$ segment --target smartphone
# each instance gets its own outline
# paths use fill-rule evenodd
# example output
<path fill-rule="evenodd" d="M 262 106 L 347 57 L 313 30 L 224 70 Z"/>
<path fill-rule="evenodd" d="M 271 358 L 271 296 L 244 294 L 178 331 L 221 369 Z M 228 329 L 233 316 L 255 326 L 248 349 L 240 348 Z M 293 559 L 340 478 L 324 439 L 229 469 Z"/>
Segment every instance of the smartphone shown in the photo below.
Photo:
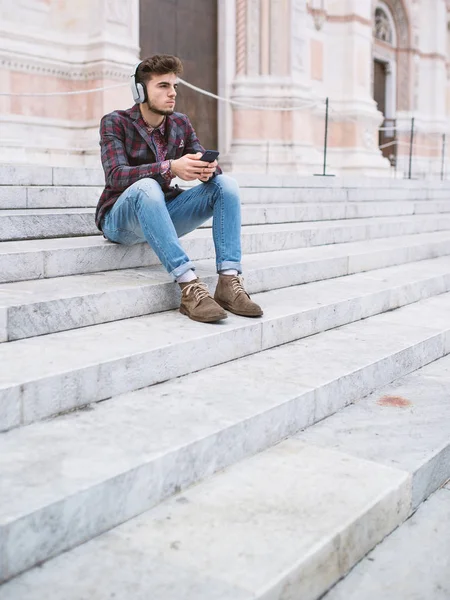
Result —
<path fill-rule="evenodd" d="M 214 162 L 218 157 L 220 152 L 211 150 L 206 150 L 203 155 L 199 160 L 204 161 L 210 163 Z"/>

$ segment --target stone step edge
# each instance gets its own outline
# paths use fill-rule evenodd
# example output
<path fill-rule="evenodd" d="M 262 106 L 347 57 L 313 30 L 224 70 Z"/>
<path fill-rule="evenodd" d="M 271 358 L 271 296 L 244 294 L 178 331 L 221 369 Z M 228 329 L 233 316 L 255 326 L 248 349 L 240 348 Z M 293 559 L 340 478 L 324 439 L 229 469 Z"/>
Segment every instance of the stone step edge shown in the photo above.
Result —
<path fill-rule="evenodd" d="M 40 562 L 82 543 L 150 509 L 174 494 L 212 474 L 252 455 L 276 444 L 300 430 L 313 425 L 315 421 L 305 420 L 305 413 L 298 409 L 304 406 L 308 396 L 319 394 L 321 387 L 304 391 L 295 398 L 290 398 L 264 413 L 230 426 L 205 438 L 195 440 L 189 445 L 185 445 L 163 455 L 145 465 L 134 466 L 133 471 L 146 480 L 155 473 L 166 473 L 164 462 L 171 466 L 176 465 L 178 469 L 177 477 L 163 479 L 167 489 L 160 488 L 159 496 L 150 503 L 141 500 L 141 504 L 129 502 L 135 509 L 115 520 L 111 515 L 108 520 L 98 500 L 101 495 L 99 486 L 103 485 L 107 492 L 109 483 L 113 481 L 120 485 L 121 477 L 128 490 L 132 489 L 128 471 L 101 483 L 97 483 L 88 489 L 83 486 L 79 493 L 83 498 L 83 513 L 87 514 L 90 504 L 93 510 L 101 511 L 103 527 L 95 531 L 89 528 L 90 537 L 82 537 L 65 545 L 67 533 L 63 527 L 55 533 L 52 527 L 52 544 L 56 542 L 59 531 L 63 539 L 52 554 L 45 555 L 42 549 L 49 547 L 40 540 L 33 549 L 36 553 L 34 560 L 24 565 L 16 572 L 10 569 L 3 580 L 8 579 Z M 361 386 L 349 386 L 353 391 L 340 399 L 340 406 L 334 406 L 332 412 L 321 414 L 320 420 L 364 396 L 446 355 L 450 350 L 447 339 L 450 329 L 450 325 L 447 330 L 428 335 L 418 342 L 353 371 L 323 385 L 324 389 L 339 382 L 341 378 L 356 378 L 363 382 L 365 373 L 376 372 L 380 379 L 372 384 L 366 382 Z M 207 466 L 203 473 L 198 465 L 193 478 L 186 478 L 186 461 L 195 465 L 204 452 L 202 442 L 211 454 L 214 448 L 220 460 L 213 461 L 213 469 Z M 266 440 L 260 438 L 254 447 L 238 446 L 239 453 L 231 442 L 238 434 L 250 437 L 251 427 L 257 433 L 262 428 L 266 433 Z M 63 499 L 54 502 L 55 512 L 51 511 L 52 521 L 66 510 L 71 514 Z M 37 512 L 20 518 L 19 531 L 23 531 L 24 519 L 30 519 L 35 530 L 38 520 Z M 4 523 L 0 535 L 12 543 L 14 535 L 9 524 Z M 268 426 L 269 421 L 279 423 L 275 436 Z M 74 503 L 74 507 L 80 505 L 72 492 L 70 499 Z M 51 428 L 53 421 L 41 425 Z M 425 352 L 416 351 L 427 349 L 429 353 L 425 358 Z M 210 437 L 215 438 L 214 442 L 218 447 L 211 444 Z M 326 337 L 330 331 L 318 335 Z M 7 549 L 3 547 L 4 555 L 7 556 Z M 141 470 L 148 470 L 147 477 Z M 113 506 L 110 511 L 115 514 Z"/>
<path fill-rule="evenodd" d="M 225 173 L 225 174 L 235 178 L 241 186 L 256 187 L 289 187 L 338 188 L 346 187 L 351 188 L 370 188 L 374 186 L 385 189 L 440 189 L 445 190 L 450 188 L 449 180 L 440 181 L 432 180 L 412 180 L 398 179 L 390 177 L 368 178 L 349 176 L 331 178 L 293 175 L 246 173 Z M 103 169 L 99 166 L 99 168 L 60 167 L 43 165 L 7 164 L 0 164 L 0 186 L 5 185 L 56 186 L 61 185 L 71 187 L 76 186 L 95 185 L 103 187 L 105 182 Z M 189 187 L 197 183 L 191 183 L 175 178 L 172 182 Z"/>
<path fill-rule="evenodd" d="M 249 212 L 268 210 L 272 212 L 287 209 L 297 209 L 302 211 L 313 208 L 322 210 L 331 209 L 335 209 L 338 207 L 357 207 L 364 208 L 376 206 L 391 206 L 399 205 L 408 207 L 412 204 L 416 204 L 422 207 L 427 207 L 431 205 L 440 205 L 450 208 L 450 195 L 448 199 L 416 200 L 382 200 L 380 199 L 369 202 L 365 201 L 352 201 L 330 202 L 324 201 L 319 204 L 313 201 L 307 201 L 301 202 L 290 200 L 285 202 L 269 203 L 263 201 L 247 203 L 242 202 L 242 208 Z M 17 208 L 5 208 L 0 205 L 0 218 L 21 217 L 31 218 L 38 217 L 63 216 L 72 217 L 82 215 L 95 215 L 95 206 L 88 206 L 72 207 L 68 206 Z M 411 216 L 416 213 L 409 213 L 404 216 Z M 386 216 L 384 215 L 374 215 L 377 216 Z"/>
<path fill-rule="evenodd" d="M 94 215 L 95 209 L 91 208 L 19 209 L 4 209 L 0 209 L 0 242 L 66 238 L 73 237 L 102 236 L 101 232 L 97 228 L 93 219 L 89 222 L 90 217 Z M 323 214 L 328 208 L 337 207 L 337 203 L 323 204 L 319 207 L 314 203 L 291 204 L 284 205 L 274 204 L 270 205 L 248 204 L 243 205 L 242 218 L 242 226 L 301 223 L 313 223 L 327 221 L 340 221 L 376 218 L 382 217 L 430 216 L 447 215 L 450 211 L 450 202 L 445 202 L 446 206 L 442 206 L 443 201 L 413 202 L 410 211 L 395 210 L 377 211 L 372 215 L 364 214 L 360 215 L 349 209 L 350 203 L 345 203 L 341 214 Z M 317 214 L 300 215 L 296 214 L 297 206 L 300 213 L 303 206 L 307 210 L 317 209 Z M 209 219 L 197 229 L 211 229 L 213 219 Z M 395 202 L 376 202 L 372 204 L 384 204 L 391 207 Z M 288 211 L 278 216 L 272 213 L 277 211 L 283 213 L 283 208 Z M 418 210 L 418 205 L 423 205 L 423 210 Z M 8 223 L 1 223 L 2 219 L 6 219 Z M 361 206 L 365 203 L 354 203 Z M 35 226 L 30 230 L 30 224 Z M 58 223 L 59 218 L 63 221 Z"/>
<path fill-rule="evenodd" d="M 436 492 L 404 523 L 349 572 L 343 579 L 324 596 L 321 600 L 373 600 L 381 598 L 385 600 L 399 600 L 413 597 L 434 600 L 448 600 L 448 561 L 444 561 L 448 553 L 448 539 L 450 535 L 450 523 L 448 517 L 450 502 L 450 489 L 444 486 Z M 427 573 L 424 579 L 424 565 L 433 565 Z M 408 583 L 404 575 L 408 572 Z"/>
<path fill-rule="evenodd" d="M 92 273 L 102 271 L 132 268 L 159 264 L 159 260 L 147 244 L 125 246 L 106 242 L 98 236 L 85 236 L 76 238 L 69 238 L 30 240 L 15 242 L 4 242 L 0 244 L 0 281 L 4 283 L 69 275 Z M 296 223 L 279 225 L 246 226 L 242 232 L 243 255 L 287 249 L 295 249 L 370 239 L 377 239 L 424 233 L 450 231 L 450 217 L 440 215 L 434 218 L 419 216 L 393 220 L 383 217 L 384 221 L 374 219 L 360 219 L 338 223 L 316 222 L 314 226 Z M 183 238 L 183 246 L 193 261 L 202 260 L 214 257 L 215 253 L 211 232 L 203 228 Z"/>
<path fill-rule="evenodd" d="M 31 296 L 26 296 L 27 303 L 2 304 L 2 287 L 16 284 L 0 284 L 0 323 L 4 323 L 0 330 L 0 343 L 53 333 L 176 309 L 179 305 L 179 294 L 176 286 L 170 281 L 164 281 L 155 278 L 147 280 L 140 278 L 138 286 L 119 286 L 115 289 L 101 290 L 80 295 L 64 296 L 56 294 L 52 299 L 29 301 Z M 301 285 L 374 270 L 374 259 L 379 256 L 375 269 L 436 258 L 450 254 L 450 231 L 448 239 L 434 242 L 423 242 L 424 251 L 419 258 L 418 253 L 421 244 L 414 244 L 391 247 L 387 256 L 386 247 L 331 257 L 319 257 L 308 260 L 291 261 L 283 265 L 249 268 L 245 270 L 246 287 L 250 294 L 254 294 L 292 286 Z M 212 291 L 216 283 L 215 260 L 197 261 L 197 273 Z M 109 304 L 119 311 L 106 317 L 106 311 L 92 311 L 92 301 L 96 298 L 113 298 L 115 294 L 120 294 L 120 303 Z M 10 330 L 12 320 L 35 324 L 29 334 L 12 334 Z M 42 309 L 47 319 L 50 314 L 56 319 L 51 327 L 47 321 L 44 327 L 37 325 Z M 59 284 L 64 284 L 67 277 L 83 278 L 84 274 L 64 277 L 51 278 L 56 292 Z M 62 304 L 66 304 L 70 314 L 63 320 L 57 310 Z M 365 268 L 360 262 L 365 258 L 371 259 L 370 269 Z M 164 272 L 161 266 L 147 268 L 156 273 Z M 77 312 L 70 311 L 70 305 L 73 301 L 77 303 Z M 308 267 L 318 267 L 317 275 L 307 271 Z M 404 257 L 400 256 L 406 251 L 411 251 L 414 255 Z M 252 255 L 254 259 L 262 258 L 264 253 Z M 97 274 L 107 277 L 110 272 L 106 271 Z M 323 268 L 325 264 L 328 271 L 324 273 Z M 331 270 L 331 264 L 335 265 L 335 270 Z M 142 293 L 146 294 L 145 299 L 141 297 Z M 79 303 L 86 303 L 85 307 Z"/>
<path fill-rule="evenodd" d="M 330 219 L 318 221 L 298 221 L 282 223 L 275 223 L 251 224 L 242 226 L 242 235 L 261 235 L 273 233 L 296 233 L 307 232 L 311 230 L 319 231 L 334 230 L 340 227 L 348 228 L 366 226 L 398 225 L 419 223 L 425 219 L 429 222 L 436 222 L 440 224 L 444 221 L 448 228 L 443 227 L 436 231 L 450 231 L 450 214 L 431 213 L 430 214 L 398 215 L 391 215 L 355 218 Z M 97 235 L 92 236 L 72 237 L 68 236 L 64 238 L 3 241 L 0 246 L 0 256 L 6 256 L 13 254 L 36 252 L 49 252 L 59 250 L 77 250 L 87 247 L 98 246 L 115 247 L 123 245 L 108 242 Z M 199 227 L 182 238 L 182 241 L 209 238 L 210 232 L 203 228 Z M 431 231 L 423 231 L 414 233 L 431 233 Z M 76 242 L 73 246 L 67 244 L 71 242 Z M 398 234 L 402 236 L 415 234 Z M 144 245 L 137 244 L 130 247 Z M 397 236 L 385 236 L 389 237 L 399 237 Z"/>
<path fill-rule="evenodd" d="M 313 202 L 319 205 L 347 203 L 351 206 L 355 204 L 361 204 L 370 205 L 379 202 L 401 202 L 405 203 L 426 202 L 440 202 L 446 204 L 450 198 L 450 193 L 439 191 L 426 190 L 422 192 L 416 192 L 400 190 L 393 191 L 353 189 L 325 189 L 321 190 L 289 188 L 273 190 L 269 188 L 242 188 L 241 201 L 243 206 L 266 204 L 275 207 L 290 201 L 300 205 Z M 64 207 L 71 208 L 93 208 L 97 206 L 100 193 L 98 188 L 83 187 L 77 188 L 37 188 L 16 188 L 0 187 L 0 202 L 2 206 L 0 210 L 29 209 L 56 209 Z"/>
<path fill-rule="evenodd" d="M 35 379 L 26 376 L 4 384 L 0 390 L 0 432 L 46 418 L 127 392 L 152 385 L 196 371 L 328 330 L 413 303 L 425 298 L 450 291 L 450 278 L 444 266 L 438 275 L 414 276 L 405 283 L 396 286 L 389 283 L 387 287 L 366 293 L 352 291 L 349 296 L 324 304 L 296 310 L 283 311 L 257 322 L 231 315 L 225 322 L 225 328 L 206 326 L 204 332 L 190 322 L 185 322 L 188 333 L 180 342 L 144 348 L 134 352 L 110 357 L 100 362 L 87 362 L 75 367 L 68 365 L 66 356 L 62 365 L 52 372 Z M 156 327 L 176 325 L 181 317 L 176 311 L 123 321 L 123 325 L 131 336 L 135 327 L 144 332 L 146 326 Z M 37 344 L 39 338 L 21 340 L 0 346 L 12 357 L 12 348 L 23 356 L 24 345 L 31 344 L 30 361 L 37 351 L 45 353 L 45 345 Z M 102 329 L 112 326 L 105 324 L 75 331 L 77 345 L 82 335 L 89 342 L 93 335 L 102 336 Z M 70 331 L 46 335 L 45 343 L 54 345 L 59 339 L 67 347 Z M 192 359 L 188 364 L 177 356 L 189 343 Z M 151 358 L 155 371 L 141 370 L 136 367 Z M 218 341 L 226 342 L 224 348 L 219 343 L 214 350 L 210 342 L 213 338 Z M 102 382 L 90 383 L 95 372 Z M 204 354 L 205 342 L 210 350 Z M 291 294 L 291 287 L 283 292 Z M 167 362 L 168 356 L 172 357 L 172 363 Z M 255 300 L 264 303 L 264 297 Z M 121 368 L 126 370 L 120 378 Z M 333 316 L 325 319 L 325 313 Z M 48 397 L 53 399 L 49 406 Z"/>
<path fill-rule="evenodd" d="M 342 525 L 332 522 L 328 530 L 323 531 L 309 545 L 298 550 L 297 555 L 284 562 L 282 569 L 251 590 L 248 585 L 243 586 L 247 594 L 238 598 L 260 600 L 285 597 L 280 595 L 281 590 L 289 589 L 301 593 L 294 598 L 305 598 L 317 600 L 346 574 L 378 544 L 410 517 L 409 504 L 411 477 L 401 470 L 381 468 L 377 465 L 367 465 L 373 475 L 380 476 L 389 471 L 389 483 L 383 481 L 384 488 L 366 496 L 353 514 L 347 510 Z M 78 564 L 77 557 L 87 551 L 89 564 L 96 565 L 96 558 L 103 563 L 105 552 L 110 560 L 108 566 L 117 573 L 121 566 L 120 555 L 131 553 L 137 524 L 140 529 L 148 527 L 147 539 L 150 546 L 157 516 L 162 513 L 161 526 L 167 518 L 171 526 L 181 532 L 182 523 L 190 523 L 189 509 L 198 510 L 203 498 L 197 496 L 206 490 L 204 521 L 198 523 L 187 540 L 185 531 L 181 537 L 184 548 L 188 545 L 194 559 L 190 561 L 190 578 L 184 573 L 187 596 L 177 596 L 193 600 L 199 598 L 190 594 L 190 579 L 198 580 L 206 567 L 208 552 L 205 546 L 201 547 L 197 536 L 206 537 L 212 548 L 218 548 L 226 533 L 222 525 L 225 506 L 220 504 L 221 512 L 213 520 L 209 514 L 211 491 L 218 478 L 227 477 L 233 483 L 233 472 L 247 467 L 247 481 L 250 486 L 255 483 L 248 471 L 248 465 L 265 459 L 267 455 L 285 453 L 284 460 L 279 466 L 286 468 L 296 453 L 308 451 L 308 457 L 313 464 L 312 456 L 326 454 L 331 463 L 338 458 L 338 452 L 326 453 L 319 448 L 311 448 L 294 440 L 283 440 L 278 446 L 245 460 L 246 465 L 238 464 L 214 475 L 208 480 L 186 490 L 184 494 L 166 500 L 161 505 L 135 517 L 134 521 L 118 524 L 119 550 L 105 551 L 108 541 L 102 534 L 87 547 L 71 548 L 61 556 L 62 563 L 73 560 Z M 4 590 L 19 585 L 19 595 L 5 596 L 5 599 L 21 600 L 22 583 L 28 579 L 29 584 L 35 573 L 57 568 L 59 572 L 58 583 L 54 581 L 51 590 L 69 587 L 77 587 L 64 568 L 58 568 L 60 562 L 56 556 L 55 562 L 42 561 L 33 571 L 18 573 L 18 580 L 5 581 Z M 265 497 L 260 491 L 244 494 L 246 501 L 255 505 L 254 515 L 259 528 L 271 535 L 270 513 L 275 511 L 275 503 L 269 502 L 268 516 L 261 512 L 261 505 L 265 508 Z M 262 565 L 257 552 L 246 547 L 245 531 L 239 536 L 234 535 L 240 549 L 244 549 L 242 555 L 237 549 L 228 557 L 232 565 L 240 558 L 255 561 L 256 567 L 261 569 Z M 248 511 L 242 503 L 238 510 L 232 499 L 228 498 L 227 505 L 232 517 L 226 521 L 228 528 L 248 517 Z M 171 542 L 173 551 L 178 549 L 176 530 L 172 529 L 165 543 L 156 536 L 157 553 L 163 555 Z M 155 549 L 142 544 L 137 559 L 138 571 L 143 569 L 142 561 L 151 560 Z M 304 493 L 323 492 L 330 494 L 329 487 L 318 488 L 308 481 L 299 496 L 300 503 Z M 167 586 L 168 580 L 156 581 L 156 585 L 145 589 L 149 597 L 166 598 L 157 593 L 153 596 L 155 586 L 159 592 Z M 223 600 L 235 600 L 236 589 L 240 588 L 241 575 L 226 595 L 220 594 Z M 339 461 L 345 463 L 347 472 L 360 460 L 339 456 Z M 164 566 L 172 567 L 169 581 L 175 577 L 181 565 L 169 560 Z M 340 491 L 348 483 L 346 475 L 333 475 Z M 87 564 L 79 573 L 86 573 L 89 589 L 93 589 L 92 578 Z M 184 504 L 187 511 L 180 520 L 176 510 L 177 502 Z M 138 577 L 133 586 L 135 592 L 142 591 L 142 578 Z M 83 600 L 88 597 L 82 589 L 81 594 L 70 596 L 75 600 Z M 290 535 L 300 535 L 305 529 L 293 527 Z M 129 596 L 121 593 L 120 581 L 116 583 L 120 599 Z M 208 527 L 213 536 L 205 536 L 204 527 Z M 236 487 L 235 496 L 239 498 L 241 489 Z M 104 577 L 110 576 L 102 563 Z M 104 587 L 98 574 L 96 584 Z M 339 562 L 339 570 L 334 567 L 334 561 Z M 42 589 L 39 585 L 34 584 L 35 591 Z M 96 545 L 107 542 L 96 551 Z M 126 532 L 126 540 L 121 536 L 121 532 Z M 285 535 L 285 543 L 289 542 L 289 536 Z M 242 478 L 238 478 L 236 483 L 242 483 Z M 191 497 L 195 493 L 197 501 Z M 331 561 L 334 568 L 329 568 Z"/>

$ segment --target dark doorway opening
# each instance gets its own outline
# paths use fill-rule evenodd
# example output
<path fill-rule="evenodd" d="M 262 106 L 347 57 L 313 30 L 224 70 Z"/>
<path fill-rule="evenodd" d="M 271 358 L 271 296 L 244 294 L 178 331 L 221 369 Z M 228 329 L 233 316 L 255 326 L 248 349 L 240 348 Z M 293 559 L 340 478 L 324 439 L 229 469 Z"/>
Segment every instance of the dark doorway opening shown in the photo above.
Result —
<path fill-rule="evenodd" d="M 160 53 L 177 55 L 182 61 L 184 66 L 183 79 L 203 89 L 217 94 L 217 70 L 218 66 L 217 29 L 218 8 L 216 0 L 140 0 L 140 34 L 141 58 Z M 202 144 L 209 149 L 216 149 L 218 144 L 217 101 L 180 85 L 177 97 L 176 110 L 188 115 Z"/>
<path fill-rule="evenodd" d="M 395 165 L 397 153 L 396 134 L 395 127 L 396 123 L 395 119 L 386 118 L 387 88 L 388 65 L 385 61 L 374 60 L 374 98 L 377 104 L 377 108 L 384 116 L 384 120 L 382 126 L 383 130 L 379 132 L 379 143 L 383 156 L 389 159 L 392 165 Z"/>
<path fill-rule="evenodd" d="M 387 78 L 386 67 L 386 63 L 375 59 L 374 64 L 374 98 L 377 104 L 378 110 L 384 114 L 382 115 L 386 115 L 386 84 Z"/>

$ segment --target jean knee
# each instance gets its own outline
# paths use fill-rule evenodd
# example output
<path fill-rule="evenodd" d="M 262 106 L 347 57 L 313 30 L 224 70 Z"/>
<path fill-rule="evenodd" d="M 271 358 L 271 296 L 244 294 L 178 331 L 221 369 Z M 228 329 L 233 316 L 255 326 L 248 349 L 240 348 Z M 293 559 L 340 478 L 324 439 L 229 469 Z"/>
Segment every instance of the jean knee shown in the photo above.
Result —
<path fill-rule="evenodd" d="M 236 180 L 233 178 L 223 174 L 220 174 L 213 179 L 212 182 L 216 187 L 216 191 L 221 191 L 222 195 L 227 196 L 228 201 L 233 200 L 238 204 L 240 203 L 240 195 L 239 186 Z"/>
<path fill-rule="evenodd" d="M 150 178 L 143 178 L 136 182 L 133 186 L 137 192 L 136 196 L 142 201 L 148 204 L 160 203 L 165 204 L 164 194 L 163 193 L 160 185 L 154 179 Z"/>
<path fill-rule="evenodd" d="M 224 190 L 232 192 L 239 194 L 239 185 L 235 179 L 227 175 L 223 174 L 219 174 L 212 180 L 215 184 L 219 186 Z"/>

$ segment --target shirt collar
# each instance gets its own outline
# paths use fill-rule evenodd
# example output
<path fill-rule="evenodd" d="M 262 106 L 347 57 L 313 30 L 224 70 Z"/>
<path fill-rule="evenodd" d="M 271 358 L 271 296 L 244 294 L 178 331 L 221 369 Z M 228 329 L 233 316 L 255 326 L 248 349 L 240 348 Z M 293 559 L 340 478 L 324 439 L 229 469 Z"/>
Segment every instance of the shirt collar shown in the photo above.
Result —
<path fill-rule="evenodd" d="M 166 116 L 158 128 L 156 127 L 146 126 L 151 134 L 152 134 L 156 131 L 159 131 L 162 136 L 166 135 L 165 134 L 166 122 Z"/>

